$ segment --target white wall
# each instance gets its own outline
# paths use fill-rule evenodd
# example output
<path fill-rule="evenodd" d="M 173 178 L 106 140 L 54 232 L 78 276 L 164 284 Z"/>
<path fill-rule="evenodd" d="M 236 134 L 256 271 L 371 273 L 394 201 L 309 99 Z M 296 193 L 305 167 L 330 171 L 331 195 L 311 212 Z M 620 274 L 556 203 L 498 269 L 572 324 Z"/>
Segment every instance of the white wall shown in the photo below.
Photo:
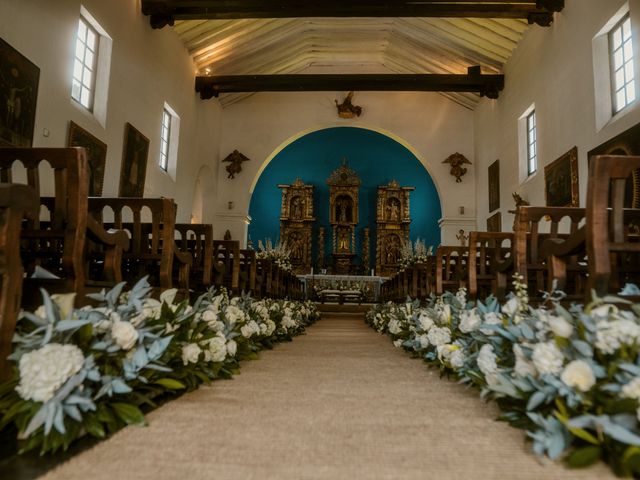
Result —
<path fill-rule="evenodd" d="M 219 158 L 224 158 L 236 148 L 252 160 L 243 164 L 243 171 L 233 179 L 227 179 L 224 163 L 218 166 L 218 211 L 215 234 L 219 236 L 228 228 L 235 239 L 245 239 L 247 227 L 246 219 L 251 195 L 250 190 L 255 183 L 261 170 L 273 154 L 299 136 L 314 130 L 336 126 L 353 126 L 372 129 L 388 135 L 410 148 L 430 172 L 440 196 L 446 225 L 444 229 L 443 242 L 456 242 L 455 233 L 461 228 L 467 229 L 475 223 L 475 197 L 474 166 L 470 167 L 462 183 L 456 183 L 443 160 L 456 151 L 461 153 L 474 163 L 473 152 L 473 113 L 438 94 L 430 93 L 383 92 L 356 92 L 353 102 L 363 107 L 362 117 L 347 120 L 338 118 L 334 100 L 342 101 L 346 92 L 307 92 L 303 93 L 259 93 L 224 109 Z M 466 207 L 463 218 L 457 213 L 460 206 Z M 228 210 L 228 201 L 234 201 L 234 209 Z M 392 158 L 388 168 L 393 169 Z M 414 203 L 411 208 L 421 208 Z"/>
<path fill-rule="evenodd" d="M 488 165 L 500 158 L 501 190 L 501 206 L 503 230 L 510 230 L 514 217 L 506 211 L 514 208 L 511 192 L 518 192 L 533 205 L 545 205 L 544 167 L 573 147 L 578 146 L 580 187 L 580 204 L 584 206 L 586 198 L 587 166 L 588 151 L 640 121 L 640 106 L 638 102 L 621 116 L 611 121 L 600 130 L 596 129 L 596 102 L 594 94 L 594 71 L 592 51 L 592 41 L 612 16 L 626 3 L 622 0 L 567 0 L 565 8 L 550 28 L 531 27 L 505 67 L 505 89 L 497 101 L 484 100 L 476 110 L 474 124 L 477 189 L 478 227 L 484 229 L 488 215 Z M 518 141 L 517 120 L 532 103 L 535 103 L 538 129 L 538 172 L 521 185 L 518 176 Z M 640 55 L 640 45 L 637 41 L 640 22 L 640 1 L 630 0 L 629 5 L 634 28 L 636 56 Z M 640 72 L 636 69 L 636 79 Z"/>
<path fill-rule="evenodd" d="M 221 110 L 216 100 L 204 105 L 194 91 L 194 66 L 186 49 L 171 29 L 152 30 L 146 17 L 142 15 L 139 1 L 123 0 L 0 0 L 0 36 L 40 68 L 40 81 L 35 123 L 34 146 L 65 147 L 69 120 L 76 122 L 108 145 L 103 196 L 117 196 L 125 123 L 129 122 L 150 139 L 150 146 L 144 196 L 162 196 L 174 198 L 178 204 L 178 221 L 189 221 L 196 179 L 202 166 L 209 166 L 207 184 L 215 183 L 217 140 Z M 92 116 L 70 98 L 74 47 L 81 2 L 113 40 L 106 127 L 102 127 Z M 166 100 L 181 118 L 176 181 L 157 166 L 162 108 Z M 207 209 L 213 202 L 209 191 L 204 216 L 211 219 L 212 215 Z M 51 132 L 47 138 L 43 136 L 44 128 Z"/>

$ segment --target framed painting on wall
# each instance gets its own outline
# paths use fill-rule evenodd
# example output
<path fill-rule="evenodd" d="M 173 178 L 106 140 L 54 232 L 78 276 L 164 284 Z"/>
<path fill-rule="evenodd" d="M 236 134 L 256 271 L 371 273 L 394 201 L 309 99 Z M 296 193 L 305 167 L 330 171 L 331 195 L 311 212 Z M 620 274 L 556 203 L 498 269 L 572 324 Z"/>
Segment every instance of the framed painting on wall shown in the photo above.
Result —
<path fill-rule="evenodd" d="M 142 197 L 144 193 L 147 159 L 149 147 L 149 139 L 145 136 L 128 122 L 125 127 L 123 154 L 120 176 L 119 193 L 119 197 Z"/>
<path fill-rule="evenodd" d="M 74 122 L 70 120 L 69 127 L 67 144 L 71 147 L 86 147 L 89 166 L 89 196 L 102 196 L 106 159 L 107 145 Z"/>
<path fill-rule="evenodd" d="M 488 169 L 488 181 L 489 203 L 489 212 L 492 212 L 500 207 L 500 181 L 499 164 L 499 160 L 497 160 L 491 164 Z"/>
<path fill-rule="evenodd" d="M 487 232 L 500 232 L 502 231 L 501 220 L 501 212 L 496 212 L 496 213 L 488 218 L 487 219 Z"/>
<path fill-rule="evenodd" d="M 1 38 L 0 39 L 0 145 L 22 146 L 27 147 L 32 146 L 34 130 L 36 107 L 40 69 Z"/>
<path fill-rule="evenodd" d="M 598 155 L 610 154 L 613 155 L 640 155 L 640 123 L 639 123 L 588 152 L 588 158 Z M 640 169 L 634 171 L 633 175 L 628 179 L 625 191 L 625 200 L 624 204 L 625 208 L 640 208 Z"/>
<path fill-rule="evenodd" d="M 578 174 L 577 147 L 573 147 L 572 149 L 545 167 L 544 171 L 545 175 L 545 189 L 546 205 L 554 207 L 579 207 L 579 187 Z"/>

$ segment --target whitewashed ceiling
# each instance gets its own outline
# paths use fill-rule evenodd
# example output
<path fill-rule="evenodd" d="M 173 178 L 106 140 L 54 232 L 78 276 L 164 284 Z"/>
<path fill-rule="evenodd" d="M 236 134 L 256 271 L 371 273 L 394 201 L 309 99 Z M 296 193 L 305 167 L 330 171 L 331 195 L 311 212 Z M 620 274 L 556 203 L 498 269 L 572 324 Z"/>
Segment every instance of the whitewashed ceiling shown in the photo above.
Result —
<path fill-rule="evenodd" d="M 469 66 L 480 65 L 483 73 L 499 73 L 529 26 L 526 20 L 463 18 L 280 18 L 276 19 L 201 20 L 176 21 L 173 27 L 193 57 L 200 74 L 235 75 L 320 73 L 364 74 L 369 73 L 443 73 L 466 74 Z M 479 96 L 471 93 L 442 93 L 447 97 L 472 110 L 479 102 Z M 244 98 L 249 94 L 221 94 L 219 100 L 224 107 Z"/>

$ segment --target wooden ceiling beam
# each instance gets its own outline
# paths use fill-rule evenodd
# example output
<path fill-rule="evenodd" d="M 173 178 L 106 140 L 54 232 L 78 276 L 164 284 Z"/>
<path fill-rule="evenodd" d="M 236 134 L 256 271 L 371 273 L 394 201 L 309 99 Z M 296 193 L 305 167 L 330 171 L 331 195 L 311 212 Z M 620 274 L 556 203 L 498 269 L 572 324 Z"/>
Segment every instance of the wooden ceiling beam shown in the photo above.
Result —
<path fill-rule="evenodd" d="M 212 76 L 196 76 L 195 89 L 203 100 L 217 97 L 222 93 L 271 92 L 313 91 L 423 91 L 446 92 L 464 92 L 477 93 L 492 99 L 498 98 L 500 92 L 504 87 L 504 75 L 489 75 L 481 74 L 480 67 L 468 67 L 468 74 L 356 74 L 340 75 L 328 74 L 234 75 Z"/>
<path fill-rule="evenodd" d="M 464 0 L 326 0 L 319 2 L 310 2 L 301 0 L 142 0 L 142 12 L 150 17 L 150 23 L 153 28 L 162 28 L 167 25 L 173 25 L 176 20 L 214 19 L 335 17 L 430 17 L 527 19 L 530 24 L 535 23 L 542 26 L 549 26 L 553 21 L 553 13 L 561 11 L 564 7 L 564 0 L 482 0 L 471 2 Z"/>

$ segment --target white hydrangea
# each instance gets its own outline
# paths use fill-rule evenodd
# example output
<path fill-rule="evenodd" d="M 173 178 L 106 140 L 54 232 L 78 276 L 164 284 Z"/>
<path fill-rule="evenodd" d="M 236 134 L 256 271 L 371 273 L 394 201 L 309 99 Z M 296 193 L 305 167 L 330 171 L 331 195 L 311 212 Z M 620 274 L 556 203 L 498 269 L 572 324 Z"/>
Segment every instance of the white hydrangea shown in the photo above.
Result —
<path fill-rule="evenodd" d="M 20 381 L 16 389 L 21 398 L 38 402 L 46 402 L 54 396 L 57 390 L 63 386 L 66 381 L 82 369 L 84 362 L 84 356 L 81 350 L 75 345 L 65 345 L 54 343 L 50 343 L 41 348 L 22 355 L 19 362 Z"/>
<path fill-rule="evenodd" d="M 135 328 L 130 322 L 120 321 L 116 321 L 112 323 L 111 332 L 111 336 L 115 343 L 124 350 L 130 350 L 136 343 L 139 337 L 138 331 Z"/>
<path fill-rule="evenodd" d="M 467 296 L 467 292 L 465 287 L 461 287 L 456 293 L 456 297 L 459 302 L 464 306 L 466 304 Z"/>
<path fill-rule="evenodd" d="M 425 349 L 429 346 L 429 342 L 428 335 L 426 334 L 422 334 L 415 337 L 415 340 L 418 342 L 421 349 Z"/>
<path fill-rule="evenodd" d="M 532 360 L 537 371 L 541 374 L 549 374 L 558 375 L 562 370 L 564 359 L 562 352 L 558 349 L 554 342 L 537 343 L 533 349 Z"/>
<path fill-rule="evenodd" d="M 452 351 L 449 357 L 449 362 L 451 366 L 455 369 L 459 369 L 463 367 L 465 362 L 465 356 L 464 351 L 461 347 Z"/>
<path fill-rule="evenodd" d="M 640 343 L 640 326 L 633 320 L 629 318 L 621 318 L 612 321 L 602 320 L 597 323 L 596 340 L 595 345 L 598 350 L 606 354 L 611 354 L 618 350 L 622 344 L 628 345 Z"/>
<path fill-rule="evenodd" d="M 481 348 L 477 358 L 477 364 L 482 373 L 486 376 L 490 376 L 496 374 L 498 370 L 496 360 L 496 356 L 493 349 L 493 346 L 489 344 L 485 344 Z"/>
<path fill-rule="evenodd" d="M 596 378 L 590 364 L 583 360 L 574 360 L 565 367 L 560 377 L 563 382 L 570 387 L 575 388 L 583 392 L 590 390 L 596 382 Z"/>
<path fill-rule="evenodd" d="M 450 343 L 451 339 L 451 333 L 448 327 L 441 327 L 433 326 L 428 333 L 428 339 L 431 344 L 437 347 L 443 345 Z"/>
<path fill-rule="evenodd" d="M 191 363 L 197 363 L 199 356 L 202 351 L 199 345 L 194 343 L 190 343 L 182 347 L 182 353 L 181 357 L 184 365 Z"/>
<path fill-rule="evenodd" d="M 423 332 L 428 332 L 431 327 L 433 326 L 434 322 L 430 315 L 429 314 L 426 310 L 422 310 L 418 318 L 419 325 Z"/>
<path fill-rule="evenodd" d="M 573 325 L 564 318 L 560 316 L 554 315 L 549 315 L 546 319 L 550 329 L 555 335 L 559 337 L 568 338 L 572 335 L 574 330 Z"/>
<path fill-rule="evenodd" d="M 222 336 L 219 335 L 209 340 L 208 346 L 208 350 L 210 357 L 211 361 L 216 362 L 222 362 L 226 359 L 227 353 L 226 339 L 223 334 Z"/>
<path fill-rule="evenodd" d="M 400 348 L 402 345 L 403 341 L 402 339 L 398 339 L 393 342 L 393 343 L 396 348 Z"/>
<path fill-rule="evenodd" d="M 234 325 L 239 322 L 243 322 L 245 317 L 245 312 L 235 305 L 229 305 L 225 311 L 225 317 L 230 324 Z"/>
<path fill-rule="evenodd" d="M 464 310 L 460 313 L 460 317 L 459 330 L 463 333 L 468 333 L 477 329 L 480 325 L 482 321 L 475 308 L 471 310 Z"/>
<path fill-rule="evenodd" d="M 516 376 L 521 377 L 526 377 L 528 374 L 534 377 L 538 374 L 534 366 L 525 356 L 520 345 L 514 343 L 513 347 L 513 351 L 515 356 L 515 361 L 514 372 Z"/>
<path fill-rule="evenodd" d="M 203 311 L 201 316 L 202 320 L 208 323 L 214 322 L 218 320 L 218 313 L 212 309 L 210 305 L 209 307 Z"/>
<path fill-rule="evenodd" d="M 495 312 L 489 312 L 484 314 L 484 325 L 502 325 L 502 319 L 501 315 Z M 486 329 L 481 328 L 480 331 L 486 335 L 491 335 L 495 333 L 494 330 Z"/>
<path fill-rule="evenodd" d="M 640 401 L 640 377 L 636 377 L 628 383 L 622 387 L 622 397 L 635 399 Z"/>
<path fill-rule="evenodd" d="M 266 322 L 260 324 L 261 332 L 263 335 L 270 336 L 272 335 L 276 328 L 276 325 L 274 321 L 270 319 L 267 319 Z"/>
<path fill-rule="evenodd" d="M 281 326 L 287 331 L 292 328 L 295 328 L 297 325 L 292 315 L 287 315 L 285 314 L 282 318 L 281 322 Z"/>

